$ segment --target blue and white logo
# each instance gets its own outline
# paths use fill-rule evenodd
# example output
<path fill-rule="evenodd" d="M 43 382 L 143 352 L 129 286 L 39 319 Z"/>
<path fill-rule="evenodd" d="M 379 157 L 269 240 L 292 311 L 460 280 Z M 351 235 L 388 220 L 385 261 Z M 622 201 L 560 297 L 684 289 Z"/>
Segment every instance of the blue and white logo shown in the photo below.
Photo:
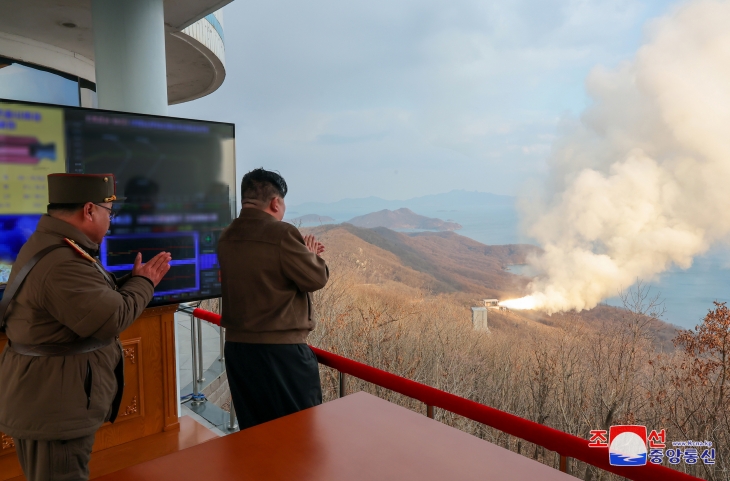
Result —
<path fill-rule="evenodd" d="M 627 425 L 625 426 L 611 426 L 609 437 L 609 452 L 610 464 L 616 466 L 638 466 L 647 464 L 646 426 Z"/>

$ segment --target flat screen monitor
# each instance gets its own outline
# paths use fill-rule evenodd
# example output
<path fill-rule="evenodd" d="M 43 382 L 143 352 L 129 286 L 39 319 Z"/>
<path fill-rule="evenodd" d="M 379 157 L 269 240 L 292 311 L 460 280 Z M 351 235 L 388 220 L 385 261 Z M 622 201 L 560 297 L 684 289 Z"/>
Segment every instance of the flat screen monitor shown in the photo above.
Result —
<path fill-rule="evenodd" d="M 33 232 L 47 205 L 47 175 L 53 173 L 114 173 L 116 180 L 117 195 L 127 197 L 124 202 L 115 206 L 116 215 L 100 248 L 99 258 L 105 268 L 119 277 L 130 272 L 137 252 L 141 252 L 145 262 L 162 250 L 172 253 L 171 269 L 157 287 L 151 306 L 193 301 L 221 296 L 216 246 L 219 235 L 235 216 L 236 208 L 234 124 L 11 101 L 0 99 L 0 293 L 6 283 L 19 249 Z"/>

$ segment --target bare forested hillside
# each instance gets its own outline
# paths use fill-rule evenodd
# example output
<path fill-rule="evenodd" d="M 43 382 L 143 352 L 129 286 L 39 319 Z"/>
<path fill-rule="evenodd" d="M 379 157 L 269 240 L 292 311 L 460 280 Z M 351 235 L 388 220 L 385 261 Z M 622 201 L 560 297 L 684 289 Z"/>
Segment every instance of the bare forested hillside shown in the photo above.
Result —
<path fill-rule="evenodd" d="M 727 377 L 730 366 L 730 313 L 721 305 L 716 306 L 714 317 L 703 330 L 681 332 L 657 319 L 662 304 L 643 286 L 624 294 L 625 308 L 602 306 L 591 311 L 548 316 L 538 313 L 489 311 L 490 332 L 472 330 L 469 306 L 486 296 L 520 295 L 528 280 L 502 270 L 505 265 L 522 263 L 531 246 L 487 246 L 456 238 L 454 233 L 406 235 L 378 229 L 359 229 L 348 225 L 319 228 L 317 233 L 329 248 L 326 256 L 332 274 L 328 286 L 315 294 L 318 327 L 310 337 L 311 344 L 417 381 L 588 439 L 590 429 L 604 429 L 617 424 L 644 424 L 649 429 L 666 428 L 669 440 L 712 440 L 717 450 L 716 465 L 681 465 L 677 468 L 707 480 L 728 480 L 727 466 L 730 450 L 730 398 Z M 439 409 L 435 419 L 555 467 L 558 455 Z M 352 378 L 348 390 L 365 390 L 419 412 L 426 412 L 422 404 Z M 582 480 L 613 479 L 617 478 L 571 459 L 569 472 Z M 326 399 L 335 398 L 337 391 L 337 374 L 324 366 L 321 370 Z"/>
<path fill-rule="evenodd" d="M 505 298 L 523 293 L 529 279 L 506 271 L 505 267 L 515 264 L 523 264 L 529 254 L 536 252 L 538 248 L 528 245 L 488 246 L 452 232 L 426 232 L 410 234 L 401 233 L 385 228 L 361 228 L 346 224 L 324 226 L 309 230 L 315 234 L 326 244 L 329 256 L 354 256 L 355 262 L 360 262 L 359 267 L 366 282 L 379 283 L 395 281 L 407 286 L 426 290 L 434 294 L 449 293 L 469 293 L 480 296 Z"/>

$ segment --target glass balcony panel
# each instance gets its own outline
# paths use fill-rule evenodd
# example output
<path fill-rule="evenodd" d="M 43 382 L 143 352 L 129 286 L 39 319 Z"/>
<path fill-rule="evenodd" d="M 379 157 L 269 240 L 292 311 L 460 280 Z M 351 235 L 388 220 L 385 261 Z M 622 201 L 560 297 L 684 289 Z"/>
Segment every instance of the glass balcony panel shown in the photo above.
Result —
<path fill-rule="evenodd" d="M 17 63 L 8 64 L 0 58 L 0 98 L 72 106 L 79 106 L 79 97 L 78 82 L 71 80 L 60 75 Z"/>

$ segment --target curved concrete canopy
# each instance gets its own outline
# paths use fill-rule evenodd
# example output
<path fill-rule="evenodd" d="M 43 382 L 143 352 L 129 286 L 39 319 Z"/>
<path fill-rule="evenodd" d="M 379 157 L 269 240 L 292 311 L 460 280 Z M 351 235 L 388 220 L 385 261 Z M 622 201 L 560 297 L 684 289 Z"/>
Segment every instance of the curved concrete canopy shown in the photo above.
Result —
<path fill-rule="evenodd" d="M 34 64 L 41 65 L 94 81 L 93 68 L 94 51 L 91 10 L 91 0 L 0 0 L 0 55 Z M 165 0 L 166 55 L 168 86 L 168 103 L 173 104 L 201 97 L 215 90 L 222 84 L 225 74 L 224 62 L 202 43 L 180 31 L 233 0 Z"/>

